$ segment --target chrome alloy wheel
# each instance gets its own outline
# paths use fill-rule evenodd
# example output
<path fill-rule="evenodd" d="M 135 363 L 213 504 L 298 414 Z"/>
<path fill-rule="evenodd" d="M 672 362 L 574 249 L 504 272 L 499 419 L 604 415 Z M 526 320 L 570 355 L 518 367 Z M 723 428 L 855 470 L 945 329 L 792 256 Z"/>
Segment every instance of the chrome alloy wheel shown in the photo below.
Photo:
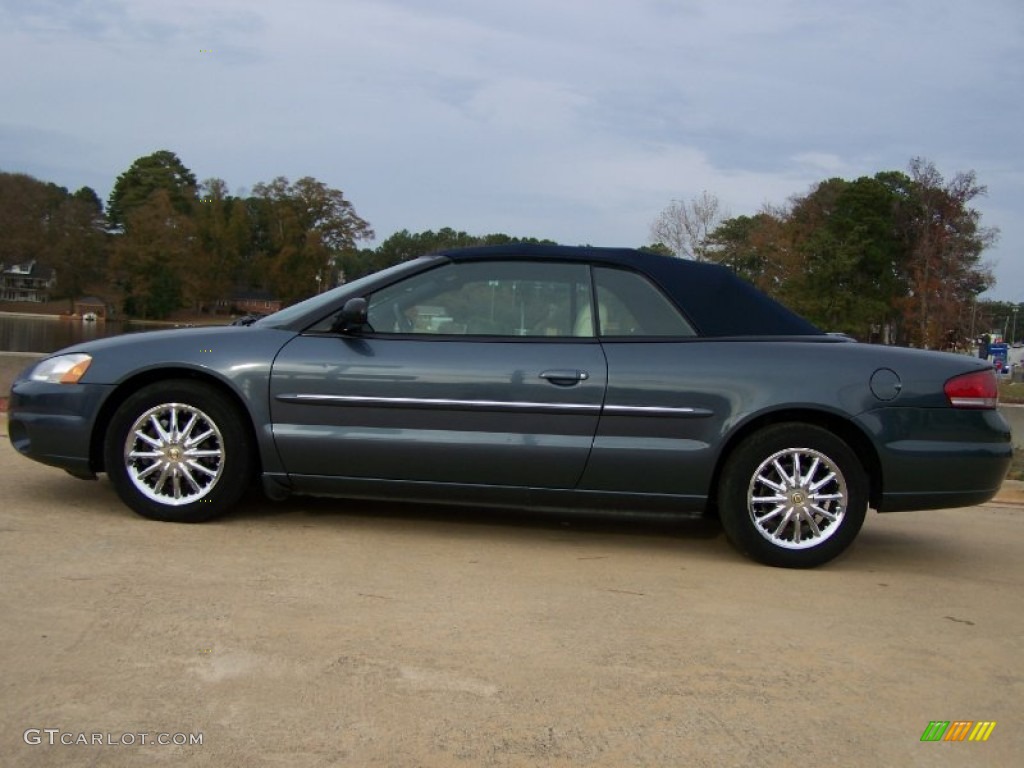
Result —
<path fill-rule="evenodd" d="M 201 410 L 183 403 L 166 403 L 152 407 L 139 416 L 129 430 L 124 444 L 124 461 L 129 479 L 138 491 L 149 499 L 164 505 L 179 506 L 196 502 L 213 490 L 222 474 L 225 456 L 223 438 L 216 424 Z"/>
<path fill-rule="evenodd" d="M 758 533 L 775 546 L 793 550 L 805 549 L 819 545 L 839 530 L 849 502 L 847 483 L 838 466 L 825 454 L 809 448 L 790 448 L 773 453 L 758 466 L 749 484 L 747 500 L 750 517 Z"/>

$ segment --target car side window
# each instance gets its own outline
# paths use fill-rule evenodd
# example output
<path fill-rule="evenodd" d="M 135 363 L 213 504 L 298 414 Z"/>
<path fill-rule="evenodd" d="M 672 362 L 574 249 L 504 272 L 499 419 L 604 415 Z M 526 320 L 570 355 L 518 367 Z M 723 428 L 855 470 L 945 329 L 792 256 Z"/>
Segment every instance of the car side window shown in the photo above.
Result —
<path fill-rule="evenodd" d="M 663 293 L 644 276 L 627 270 L 602 267 L 595 267 L 593 271 L 597 297 L 599 321 L 599 332 L 602 337 L 644 336 L 649 337 L 691 337 L 696 335 L 695 330 Z"/>
<path fill-rule="evenodd" d="M 593 337 L 593 323 L 578 323 L 579 316 L 590 312 L 589 274 L 587 265 L 549 262 L 484 261 L 447 264 L 385 288 L 368 297 L 368 321 L 374 333 L 417 334 L 442 336 L 463 335 L 527 337 Z"/>

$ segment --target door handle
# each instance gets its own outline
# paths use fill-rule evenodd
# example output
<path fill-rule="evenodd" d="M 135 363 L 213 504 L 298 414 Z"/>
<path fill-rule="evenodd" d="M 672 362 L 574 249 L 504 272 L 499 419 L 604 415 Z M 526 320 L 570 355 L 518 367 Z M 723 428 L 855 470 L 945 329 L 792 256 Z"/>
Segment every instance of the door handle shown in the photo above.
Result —
<path fill-rule="evenodd" d="M 589 374 L 587 371 L 575 369 L 576 370 L 550 370 L 539 373 L 539 377 L 546 380 L 551 383 L 560 386 L 571 386 L 589 379 Z"/>

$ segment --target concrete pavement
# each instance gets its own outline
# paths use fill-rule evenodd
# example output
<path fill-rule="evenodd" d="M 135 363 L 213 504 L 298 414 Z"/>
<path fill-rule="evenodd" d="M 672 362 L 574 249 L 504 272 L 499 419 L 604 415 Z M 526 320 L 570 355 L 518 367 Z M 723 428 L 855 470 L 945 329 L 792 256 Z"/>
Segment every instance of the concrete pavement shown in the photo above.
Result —
<path fill-rule="evenodd" d="M 84 482 L 20 458 L 3 439 L 0 449 L 0 697 L 0 765 L 9 766 L 502 766 L 910 766 L 1017 765 L 1024 750 L 1020 713 L 1024 643 L 1024 508 L 1002 505 L 870 516 L 854 548 L 831 565 L 807 573 L 766 568 L 737 557 L 714 522 L 629 520 L 304 499 L 273 505 L 254 495 L 231 517 L 199 527 L 152 523 L 122 507 L 107 481 Z M 998 723 L 985 743 L 922 743 L 921 734 L 936 721 L 993 721 Z"/>

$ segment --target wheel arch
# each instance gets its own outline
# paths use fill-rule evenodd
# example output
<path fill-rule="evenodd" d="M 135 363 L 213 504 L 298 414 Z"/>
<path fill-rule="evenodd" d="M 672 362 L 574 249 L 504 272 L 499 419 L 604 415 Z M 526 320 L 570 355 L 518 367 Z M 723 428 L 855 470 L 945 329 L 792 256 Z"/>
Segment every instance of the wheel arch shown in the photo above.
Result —
<path fill-rule="evenodd" d="M 881 498 L 883 483 L 883 473 L 878 453 L 869 436 L 850 419 L 835 413 L 807 408 L 788 408 L 761 414 L 742 424 L 730 434 L 718 458 L 711 480 L 709 492 L 709 508 L 717 510 L 720 478 L 725 465 L 736 448 L 746 439 L 767 426 L 782 423 L 809 424 L 828 430 L 844 441 L 856 454 L 867 476 L 869 487 L 868 497 L 870 506 L 877 507 Z"/>
<path fill-rule="evenodd" d="M 90 468 L 95 472 L 105 472 L 103 443 L 114 415 L 121 406 L 131 395 L 150 384 L 172 380 L 185 380 L 205 384 L 227 397 L 243 417 L 243 423 L 247 431 L 257 476 L 261 473 L 262 461 L 257 436 L 249 410 L 240 394 L 221 379 L 208 373 L 187 367 L 159 367 L 140 372 L 121 382 L 104 402 L 96 418 L 90 439 L 89 454 Z"/>

